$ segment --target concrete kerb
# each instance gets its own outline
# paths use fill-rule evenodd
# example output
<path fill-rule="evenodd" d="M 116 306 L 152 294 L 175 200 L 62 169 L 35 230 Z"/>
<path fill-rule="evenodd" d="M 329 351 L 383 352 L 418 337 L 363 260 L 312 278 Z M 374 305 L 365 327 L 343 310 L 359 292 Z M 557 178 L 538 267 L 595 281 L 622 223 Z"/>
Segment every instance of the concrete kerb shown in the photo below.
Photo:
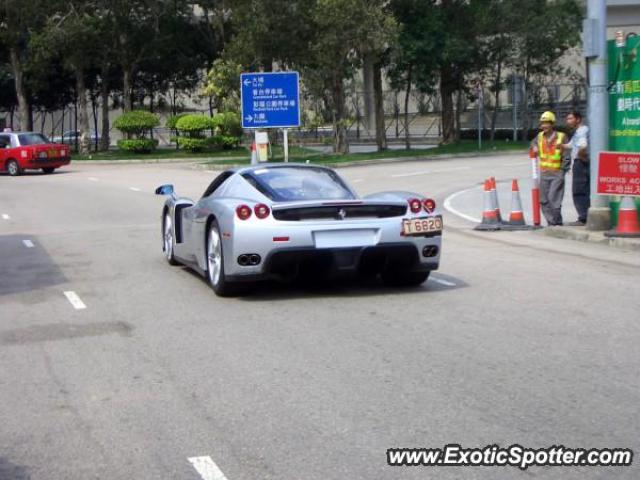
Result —
<path fill-rule="evenodd" d="M 458 215 L 453 211 L 446 209 L 453 215 L 468 224 L 472 224 L 467 227 L 457 226 L 449 226 L 449 228 L 474 237 L 501 241 L 508 244 L 520 245 L 520 240 L 526 237 L 533 238 L 537 236 L 546 236 L 561 239 L 599 244 L 619 249 L 640 251 L 640 238 L 606 237 L 603 231 L 589 231 L 582 227 L 557 226 L 551 227 L 543 227 L 527 226 L 523 229 L 513 228 L 503 225 L 489 235 L 472 227 L 479 224 Z M 468 190 L 451 190 L 437 196 L 444 202 L 448 198 L 457 193 Z M 481 184 L 474 184 L 472 188 L 477 188 Z M 445 221 L 445 232 L 447 227 Z M 500 232 L 505 232 L 503 236 Z"/>
<path fill-rule="evenodd" d="M 582 227 L 573 227 L 558 226 L 554 227 L 549 227 L 538 230 L 538 233 L 548 236 L 556 238 L 607 245 L 616 248 L 640 251 L 640 238 L 634 238 L 608 237 L 601 231 L 589 231 Z"/>
<path fill-rule="evenodd" d="M 174 163 L 185 164 L 212 161 L 236 160 L 239 157 L 203 157 L 195 159 L 193 158 L 157 158 L 135 159 L 111 160 L 73 160 L 73 156 L 71 160 L 74 165 L 119 165 L 134 164 L 138 165 L 143 164 L 167 164 Z"/>

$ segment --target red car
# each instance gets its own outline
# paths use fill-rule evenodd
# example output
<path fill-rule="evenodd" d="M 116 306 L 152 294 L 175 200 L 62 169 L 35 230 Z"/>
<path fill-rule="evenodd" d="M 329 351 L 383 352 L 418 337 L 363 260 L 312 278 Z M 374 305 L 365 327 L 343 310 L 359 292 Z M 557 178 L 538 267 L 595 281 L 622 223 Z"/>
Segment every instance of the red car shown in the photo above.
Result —
<path fill-rule="evenodd" d="M 5 132 L 0 132 L 0 171 L 6 171 L 12 176 L 20 175 L 25 170 L 32 170 L 41 169 L 45 173 L 51 173 L 57 168 L 70 163 L 70 146 L 53 143 L 40 133 L 28 132 Z"/>

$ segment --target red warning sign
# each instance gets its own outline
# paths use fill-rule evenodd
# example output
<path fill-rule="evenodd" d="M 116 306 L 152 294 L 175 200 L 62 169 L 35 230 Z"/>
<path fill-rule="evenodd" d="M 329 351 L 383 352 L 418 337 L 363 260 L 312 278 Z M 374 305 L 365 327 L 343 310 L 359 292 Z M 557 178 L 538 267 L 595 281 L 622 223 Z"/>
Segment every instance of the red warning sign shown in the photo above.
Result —
<path fill-rule="evenodd" d="M 599 157 L 597 191 L 598 194 L 609 195 L 640 196 L 640 153 L 618 152 L 600 152 Z"/>

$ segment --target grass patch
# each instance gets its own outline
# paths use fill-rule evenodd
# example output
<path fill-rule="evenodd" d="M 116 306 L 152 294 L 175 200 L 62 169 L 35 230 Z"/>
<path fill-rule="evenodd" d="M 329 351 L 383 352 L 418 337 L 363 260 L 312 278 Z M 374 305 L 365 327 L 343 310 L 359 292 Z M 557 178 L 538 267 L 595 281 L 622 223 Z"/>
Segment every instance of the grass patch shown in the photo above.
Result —
<path fill-rule="evenodd" d="M 415 157 L 427 157 L 436 155 L 457 154 L 470 154 L 480 152 L 493 152 L 527 150 L 529 142 L 511 142 L 507 141 L 483 142 L 482 149 L 478 150 L 477 141 L 464 140 L 455 144 L 440 146 L 431 149 L 389 150 L 383 152 L 351 153 L 346 155 L 321 153 L 313 149 L 299 146 L 291 146 L 289 150 L 289 161 L 293 162 L 326 164 L 352 162 L 390 158 Z M 105 161 L 159 159 L 192 159 L 196 162 L 200 159 L 210 164 L 250 164 L 250 150 L 244 147 L 234 149 L 194 153 L 190 153 L 172 148 L 162 148 L 148 154 L 138 154 L 117 150 L 93 153 L 85 155 L 73 154 L 72 161 L 94 160 Z M 282 162 L 284 158 L 283 146 L 272 146 L 272 155 L 271 162 Z"/>
<path fill-rule="evenodd" d="M 416 157 L 426 157 L 438 155 L 469 154 L 480 152 L 484 153 L 510 151 L 522 151 L 528 148 L 530 142 L 509 142 L 505 141 L 483 142 L 481 151 L 479 150 L 476 141 L 464 140 L 455 144 L 440 146 L 431 149 L 389 150 L 382 152 L 352 153 L 343 155 L 337 154 L 324 154 L 308 148 L 298 147 L 290 147 L 289 162 L 325 164 L 342 163 L 391 158 Z M 275 145 L 272 149 L 272 158 L 270 162 L 278 163 L 284 160 L 283 148 Z M 241 164 L 249 164 L 249 157 L 234 163 Z M 221 162 L 213 160 L 208 164 L 222 164 L 235 162 Z"/>

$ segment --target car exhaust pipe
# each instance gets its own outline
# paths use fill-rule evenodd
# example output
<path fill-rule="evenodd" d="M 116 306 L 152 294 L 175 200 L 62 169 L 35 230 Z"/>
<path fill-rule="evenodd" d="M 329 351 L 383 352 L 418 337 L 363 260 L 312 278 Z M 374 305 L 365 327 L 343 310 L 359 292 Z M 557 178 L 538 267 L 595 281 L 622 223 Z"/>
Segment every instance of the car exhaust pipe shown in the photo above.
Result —
<path fill-rule="evenodd" d="M 439 254 L 439 250 L 438 246 L 430 245 L 432 246 L 425 246 L 422 251 L 423 258 L 424 257 L 429 258 L 434 257 Z"/>
<path fill-rule="evenodd" d="M 243 254 L 239 256 L 237 260 L 239 265 L 244 266 L 255 266 L 261 263 L 261 259 L 260 255 L 256 254 Z"/>

